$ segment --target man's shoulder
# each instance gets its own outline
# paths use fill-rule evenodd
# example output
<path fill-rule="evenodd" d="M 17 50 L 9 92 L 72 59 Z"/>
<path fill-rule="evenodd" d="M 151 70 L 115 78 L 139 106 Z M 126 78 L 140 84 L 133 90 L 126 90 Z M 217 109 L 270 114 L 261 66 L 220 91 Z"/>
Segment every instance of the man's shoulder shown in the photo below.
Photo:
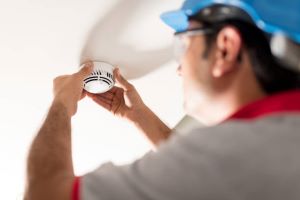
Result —
<path fill-rule="evenodd" d="M 299 151 L 300 149 L 300 132 L 299 134 L 300 126 L 300 114 L 289 114 L 285 115 L 282 115 L 266 117 L 255 120 L 232 120 L 213 127 L 202 127 L 194 129 L 187 134 L 183 135 L 178 135 L 171 139 L 169 145 L 175 149 L 179 148 L 181 152 L 185 152 L 188 154 L 196 154 L 203 151 L 213 153 L 225 153 L 233 155 L 235 153 L 239 154 L 243 151 L 247 153 L 251 152 L 254 148 L 263 150 L 265 148 L 278 148 L 278 144 L 281 147 L 285 145 L 293 145 L 291 144 L 299 145 Z"/>
<path fill-rule="evenodd" d="M 231 120 L 215 126 L 207 127 L 202 127 L 196 128 L 192 130 L 187 134 L 186 133 L 186 138 L 201 137 L 210 136 L 208 137 L 222 136 L 229 137 L 232 135 L 237 136 L 241 136 L 256 135 L 258 132 L 260 136 L 266 135 L 272 133 L 274 136 L 274 133 L 287 133 L 285 132 L 295 133 L 295 131 L 299 130 L 300 126 L 300 114 L 288 114 L 284 115 L 275 115 L 267 117 L 260 118 L 253 120 Z"/>

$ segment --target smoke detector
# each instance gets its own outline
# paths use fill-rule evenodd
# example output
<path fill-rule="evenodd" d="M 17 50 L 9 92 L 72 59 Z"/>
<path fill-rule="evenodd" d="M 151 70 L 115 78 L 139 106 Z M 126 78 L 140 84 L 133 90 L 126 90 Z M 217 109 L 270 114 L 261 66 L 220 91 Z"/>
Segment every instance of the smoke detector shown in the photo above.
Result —
<path fill-rule="evenodd" d="M 95 94 L 104 93 L 108 91 L 114 86 L 115 82 L 113 78 L 113 72 L 114 68 L 111 64 L 104 62 L 93 61 L 93 71 L 88 77 L 84 79 L 84 89 L 89 92 Z"/>

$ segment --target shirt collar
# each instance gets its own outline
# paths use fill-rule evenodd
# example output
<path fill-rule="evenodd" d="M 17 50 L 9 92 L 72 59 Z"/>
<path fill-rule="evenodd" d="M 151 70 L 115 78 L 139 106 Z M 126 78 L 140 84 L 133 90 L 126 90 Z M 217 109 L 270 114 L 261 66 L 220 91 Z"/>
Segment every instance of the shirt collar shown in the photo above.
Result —
<path fill-rule="evenodd" d="M 240 119 L 248 120 L 255 119 L 257 118 L 280 113 L 295 113 L 300 114 L 300 90 L 292 90 L 294 91 L 281 92 L 251 103 L 243 107 L 238 111 L 229 117 L 229 120 Z"/>

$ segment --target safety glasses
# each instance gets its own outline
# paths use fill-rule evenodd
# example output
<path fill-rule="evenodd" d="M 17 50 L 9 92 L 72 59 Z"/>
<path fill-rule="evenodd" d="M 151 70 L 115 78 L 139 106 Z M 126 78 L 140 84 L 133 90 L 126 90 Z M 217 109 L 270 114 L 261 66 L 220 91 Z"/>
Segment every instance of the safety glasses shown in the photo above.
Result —
<path fill-rule="evenodd" d="M 188 47 L 188 46 L 185 40 L 186 37 L 191 37 L 196 36 L 213 33 L 214 31 L 212 28 L 208 27 L 203 27 L 199 28 L 191 29 L 184 31 L 180 32 L 176 32 L 174 35 L 174 56 L 177 62 L 181 62 L 180 61 L 182 57 L 185 53 Z"/>

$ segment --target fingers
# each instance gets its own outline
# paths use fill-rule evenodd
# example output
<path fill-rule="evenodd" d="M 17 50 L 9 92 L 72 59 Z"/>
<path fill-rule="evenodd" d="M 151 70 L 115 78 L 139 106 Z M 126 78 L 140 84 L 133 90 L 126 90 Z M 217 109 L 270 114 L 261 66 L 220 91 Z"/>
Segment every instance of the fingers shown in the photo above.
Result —
<path fill-rule="evenodd" d="M 102 94 L 96 94 L 88 93 L 87 91 L 87 96 L 88 96 L 94 100 L 98 100 L 110 105 L 111 105 L 111 104 L 113 100 L 113 94 L 104 94 L 106 95 Z"/>
<path fill-rule="evenodd" d="M 111 110 L 111 104 L 110 104 L 106 102 L 101 99 L 97 98 L 93 98 L 93 102 L 94 101 L 98 104 L 104 108 L 109 111 Z"/>
<path fill-rule="evenodd" d="M 114 98 L 115 94 L 110 92 L 108 92 L 98 95 L 101 96 L 111 100 Z"/>
<path fill-rule="evenodd" d="M 122 89 L 124 89 L 126 91 L 131 90 L 133 89 L 133 85 L 128 82 L 120 73 L 119 67 L 118 69 L 117 67 L 114 71 L 114 75 L 116 83 L 118 83 Z"/>
<path fill-rule="evenodd" d="M 80 100 L 81 100 L 86 97 L 87 93 L 87 92 L 83 90 L 82 94 L 81 95 Z"/>
<path fill-rule="evenodd" d="M 82 79 L 86 78 L 86 77 L 92 73 L 93 69 L 93 63 L 91 62 L 89 62 L 85 64 L 84 67 L 83 67 L 76 73 L 75 74 Z"/>
<path fill-rule="evenodd" d="M 97 96 L 93 98 L 94 100 L 94 98 L 97 99 L 98 99 L 106 103 L 111 104 L 112 100 L 113 99 L 109 99 L 105 97 L 101 96 Z"/>
<path fill-rule="evenodd" d="M 117 90 L 123 90 L 121 88 L 114 86 L 113 88 L 108 91 L 109 92 L 115 94 Z"/>
<path fill-rule="evenodd" d="M 112 101 L 115 96 L 115 93 L 109 91 L 101 94 L 97 94 L 87 93 L 87 97 L 88 96 L 92 98 L 103 97 L 111 101 Z"/>
<path fill-rule="evenodd" d="M 101 106 L 109 111 L 111 111 L 111 106 L 112 108 L 111 103 L 112 102 L 102 97 L 93 96 L 93 98 L 92 98 L 94 102 L 95 102 Z"/>

